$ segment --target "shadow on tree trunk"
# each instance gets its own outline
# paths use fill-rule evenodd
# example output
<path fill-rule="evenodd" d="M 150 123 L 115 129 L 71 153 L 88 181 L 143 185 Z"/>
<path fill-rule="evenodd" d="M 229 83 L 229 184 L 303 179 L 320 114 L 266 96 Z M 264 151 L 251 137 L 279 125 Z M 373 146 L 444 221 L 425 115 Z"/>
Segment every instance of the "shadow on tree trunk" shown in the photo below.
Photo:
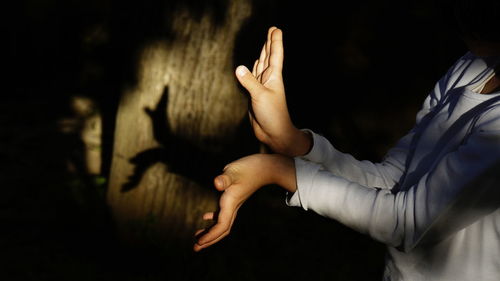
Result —
<path fill-rule="evenodd" d="M 201 186 L 212 188 L 212 179 L 221 172 L 224 166 L 242 156 L 242 150 L 248 153 L 255 152 L 257 145 L 257 141 L 242 142 L 234 142 L 220 143 L 220 141 L 207 139 L 203 143 L 213 150 L 203 149 L 186 139 L 179 137 L 172 133 L 169 123 L 168 114 L 167 110 L 169 101 L 169 88 L 166 86 L 155 109 L 148 108 L 144 108 L 144 112 L 148 115 L 151 120 L 153 131 L 153 135 L 159 146 L 145 150 L 137 154 L 129 160 L 135 167 L 133 173 L 122 186 L 121 191 L 127 192 L 137 187 L 148 168 L 158 163 L 161 163 L 167 166 L 169 171 L 187 178 L 194 181 Z M 248 121 L 245 117 L 236 130 L 235 139 L 253 139 Z"/>

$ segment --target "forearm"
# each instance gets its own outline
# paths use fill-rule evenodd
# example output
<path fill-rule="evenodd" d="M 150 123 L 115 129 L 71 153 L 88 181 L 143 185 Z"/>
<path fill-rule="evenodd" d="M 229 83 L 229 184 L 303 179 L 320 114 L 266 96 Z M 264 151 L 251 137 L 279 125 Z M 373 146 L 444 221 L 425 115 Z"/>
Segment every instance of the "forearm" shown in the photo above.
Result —
<path fill-rule="evenodd" d="M 498 208 L 498 200 L 492 203 L 498 196 L 498 168 L 500 164 L 500 137 L 497 132 L 499 118 L 491 121 L 485 117 L 484 126 L 478 126 L 477 133 L 469 136 L 467 142 L 442 157 L 433 169 L 424 173 L 395 194 L 387 190 L 377 189 L 354 182 L 321 169 L 319 164 L 296 158 L 297 191 L 289 201 L 291 206 L 300 206 L 336 220 L 363 233 L 367 233 L 377 240 L 392 246 L 402 246 L 406 251 L 423 242 L 439 241 L 488 213 L 492 208 Z"/>
<path fill-rule="evenodd" d="M 390 150 L 384 157 L 383 161 L 379 163 L 375 163 L 370 161 L 361 161 L 355 158 L 351 155 L 338 150 L 323 136 L 311 132 L 314 145 L 309 152 L 300 158 L 319 164 L 327 170 L 338 176 L 342 177 L 350 181 L 356 182 L 362 185 L 371 186 L 387 189 L 391 189 L 400 178 L 405 167 L 405 162 L 413 133 L 410 133 L 401 139 L 395 147 Z"/>

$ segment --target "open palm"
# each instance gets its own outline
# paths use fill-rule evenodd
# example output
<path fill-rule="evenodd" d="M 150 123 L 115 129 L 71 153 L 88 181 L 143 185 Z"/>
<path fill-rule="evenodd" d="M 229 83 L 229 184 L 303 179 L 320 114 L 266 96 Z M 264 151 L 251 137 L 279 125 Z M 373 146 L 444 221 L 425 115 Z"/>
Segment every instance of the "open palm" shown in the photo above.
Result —
<path fill-rule="evenodd" d="M 290 118 L 287 106 L 282 74 L 284 53 L 282 35 L 282 31 L 275 27 L 271 27 L 268 32 L 267 40 L 262 49 L 259 59 L 255 61 L 253 69 L 251 73 L 243 66 L 239 66 L 236 71 L 239 81 L 249 92 L 251 97 L 251 101 L 249 113 L 252 126 L 257 139 L 267 145 L 276 152 L 286 154 L 290 143 L 297 131 Z"/>

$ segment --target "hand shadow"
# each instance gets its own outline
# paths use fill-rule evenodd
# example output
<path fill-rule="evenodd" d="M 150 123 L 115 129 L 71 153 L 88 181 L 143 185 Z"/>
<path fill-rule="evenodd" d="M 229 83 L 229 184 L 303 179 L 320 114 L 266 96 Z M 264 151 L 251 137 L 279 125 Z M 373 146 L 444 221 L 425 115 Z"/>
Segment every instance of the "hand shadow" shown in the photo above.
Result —
<path fill-rule="evenodd" d="M 128 161 L 135 165 L 133 173 L 123 185 L 121 189 L 122 192 L 127 192 L 137 187 L 148 168 L 158 163 L 162 163 L 166 165 L 171 173 L 179 174 L 196 182 L 201 186 L 212 186 L 213 178 L 219 174 L 224 166 L 240 157 L 251 153 L 255 153 L 258 149 L 258 143 L 252 135 L 247 117 L 240 123 L 235 131 L 235 135 L 229 138 L 236 140 L 231 142 L 223 143 L 224 146 L 221 152 L 205 150 L 196 145 L 189 140 L 177 136 L 173 134 L 169 125 L 167 111 L 169 99 L 169 90 L 167 85 L 155 109 L 145 108 L 144 111 L 151 119 L 153 131 L 153 135 L 160 145 L 140 152 Z"/>

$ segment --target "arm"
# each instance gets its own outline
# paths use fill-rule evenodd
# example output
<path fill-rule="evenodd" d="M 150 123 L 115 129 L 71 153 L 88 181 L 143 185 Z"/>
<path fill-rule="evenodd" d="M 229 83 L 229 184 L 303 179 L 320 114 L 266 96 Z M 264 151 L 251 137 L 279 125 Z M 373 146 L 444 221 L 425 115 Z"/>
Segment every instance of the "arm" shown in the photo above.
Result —
<path fill-rule="evenodd" d="M 409 250 L 420 243 L 439 240 L 456 231 L 498 208 L 500 204 L 500 179 L 497 172 L 500 166 L 500 118 L 496 117 L 482 123 L 463 145 L 443 157 L 433 170 L 421 178 L 407 190 L 394 194 L 387 190 L 382 190 L 364 186 L 337 176 L 327 171 L 322 170 L 320 165 L 296 158 L 297 182 L 298 190 L 287 203 L 291 205 L 301 206 L 305 209 L 310 209 L 322 215 L 336 220 L 360 232 L 368 234 L 375 239 L 389 245 Z"/>
<path fill-rule="evenodd" d="M 440 90 L 436 87 L 426 99 L 417 115 L 416 125 L 410 132 L 400 139 L 394 147 L 389 150 L 380 163 L 375 163 L 365 160 L 361 161 L 355 158 L 351 155 L 338 150 L 324 137 L 306 129 L 313 137 L 313 144 L 311 150 L 305 155 L 301 156 L 301 158 L 320 165 L 330 172 L 349 181 L 355 182 L 361 185 L 376 187 L 386 189 L 392 189 L 400 179 L 405 169 L 406 162 L 411 150 L 412 143 L 415 133 L 423 118 L 433 109 L 436 104 L 436 97 Z"/>
<path fill-rule="evenodd" d="M 293 124 L 288 113 L 282 76 L 283 54 L 282 31 L 272 26 L 268 32 L 268 38 L 262 49 L 260 57 L 255 63 L 252 72 L 243 66 L 239 66 L 236 71 L 237 77 L 240 82 L 250 93 L 251 105 L 249 113 L 252 126 L 255 134 L 258 139 L 269 146 L 275 152 L 289 156 L 297 156 L 304 155 L 305 159 L 324 165 L 329 171 L 353 181 L 357 180 L 362 184 L 367 184 L 384 188 L 391 188 L 400 177 L 403 169 L 411 139 L 411 134 L 400 141 L 397 147 L 390 151 L 382 164 L 374 164 L 368 161 L 358 161 L 348 154 L 340 153 L 324 138 L 310 131 L 297 129 Z M 421 112 L 429 110 L 430 106 L 424 106 Z"/>
<path fill-rule="evenodd" d="M 214 220 L 218 221 L 212 228 L 199 230 L 196 235 L 206 232 L 194 246 L 194 251 L 199 251 L 219 241 L 229 234 L 239 208 L 249 197 L 261 187 L 270 184 L 278 184 L 289 192 L 294 193 L 287 203 L 293 206 L 301 206 L 306 210 L 311 209 L 321 215 L 334 219 L 383 243 L 408 250 L 420 243 L 438 241 L 500 207 L 500 178 L 497 173 L 500 168 L 500 135 L 498 130 L 488 130 L 480 132 L 469 140 L 468 144 L 449 154 L 440 161 L 435 170 L 424 177 L 408 190 L 393 194 L 387 190 L 368 187 L 347 180 L 322 169 L 321 165 L 297 158 L 293 159 L 275 154 L 258 154 L 245 157 L 226 166 L 223 174 L 215 178 L 214 183 L 217 189 L 223 192 L 219 202 L 220 210 L 216 219 L 213 211 L 202 215 L 205 220 Z M 500 119 L 493 126 L 500 126 Z"/>
<path fill-rule="evenodd" d="M 398 181 L 402 175 L 405 167 L 406 159 L 410 150 L 410 146 L 414 133 L 413 129 L 404 137 L 398 141 L 397 145 L 389 150 L 381 163 L 375 163 L 366 160 L 360 161 L 349 154 L 340 152 L 324 137 L 315 133 L 311 132 L 314 144 L 310 152 L 301 158 L 320 165 L 330 172 L 346 179 L 366 186 L 370 186 L 387 189 L 391 189 Z"/>
<path fill-rule="evenodd" d="M 313 136 L 313 145 L 311 150 L 301 158 L 320 164 L 327 170 L 350 181 L 358 183 L 362 185 L 376 187 L 386 189 L 391 189 L 400 179 L 404 171 L 407 159 L 410 153 L 413 137 L 418 127 L 425 124 L 436 107 L 440 107 L 446 99 L 446 93 L 451 89 L 463 86 L 473 78 L 478 73 L 473 69 L 484 69 L 484 66 L 477 66 L 478 62 L 474 62 L 474 59 L 468 52 L 454 64 L 447 72 L 436 84 L 425 100 L 416 116 L 416 123 L 414 127 L 408 134 L 401 138 L 393 148 L 389 150 L 380 163 L 373 163 L 369 161 L 362 161 L 355 159 L 352 155 L 340 152 L 325 138 L 308 130 Z M 472 72 L 474 75 L 467 74 Z"/>
<path fill-rule="evenodd" d="M 284 55 L 282 35 L 282 30 L 272 26 L 268 31 L 267 40 L 262 49 L 259 59 L 255 63 L 251 73 L 245 66 L 239 66 L 236 70 L 236 76 L 241 84 L 249 91 L 251 101 L 249 113 L 252 126 L 257 139 L 270 147 L 274 152 L 293 157 L 304 155 L 305 159 L 322 164 L 328 170 L 351 181 L 356 181 L 361 184 L 390 189 L 401 176 L 408 153 L 413 131 L 401 139 L 395 148 L 388 152 L 382 163 L 376 164 L 366 161 L 359 161 L 350 155 L 339 152 L 324 138 L 306 130 L 299 130 L 293 125 L 288 112 L 282 75 L 283 59 Z M 447 73 L 440 79 L 417 115 L 417 123 L 438 104 L 448 89 L 459 86 L 457 77 L 469 67 L 471 59 L 469 55 L 465 55 L 452 66 Z"/>

